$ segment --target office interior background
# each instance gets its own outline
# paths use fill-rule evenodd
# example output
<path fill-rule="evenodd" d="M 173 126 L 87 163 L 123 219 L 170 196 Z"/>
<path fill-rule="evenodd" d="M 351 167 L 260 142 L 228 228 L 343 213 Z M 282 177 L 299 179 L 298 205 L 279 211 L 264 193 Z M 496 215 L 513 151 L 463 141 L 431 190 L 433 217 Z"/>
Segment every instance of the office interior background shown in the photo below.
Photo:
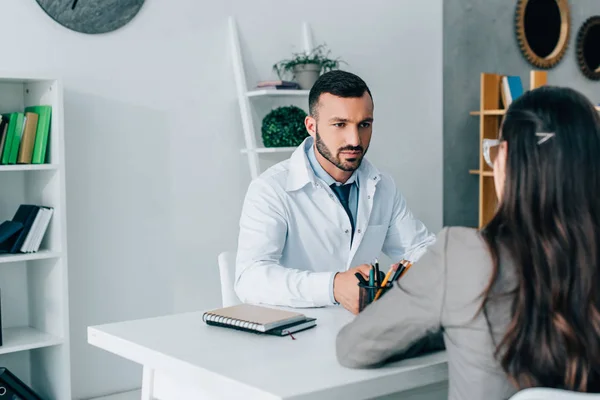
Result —
<path fill-rule="evenodd" d="M 230 19 L 235 18 L 248 86 L 277 77 L 271 65 L 302 49 L 305 25 L 315 45 L 323 43 L 347 63 L 341 67 L 364 78 L 373 93 L 375 108 L 374 136 L 367 155 L 380 169 L 391 173 L 413 212 L 435 233 L 447 225 L 478 226 L 479 177 L 468 172 L 479 167 L 479 119 L 469 113 L 479 109 L 481 72 L 521 76 L 524 87 L 528 87 L 532 66 L 523 56 L 515 36 L 515 0 L 369 0 L 307 0 L 299 1 L 249 0 L 204 1 L 190 0 L 146 0 L 136 16 L 124 27 L 105 34 L 87 34 L 70 30 L 53 20 L 35 0 L 3 0 L 0 9 L 3 42 L 2 75 L 60 77 L 64 86 L 64 126 L 70 351 L 72 398 L 87 399 L 138 389 L 142 367 L 88 345 L 86 328 L 91 325 L 217 307 L 221 304 L 217 254 L 236 247 L 240 209 L 251 177 L 245 140 L 235 78 Z M 600 2 L 593 0 L 570 1 L 571 32 L 565 57 L 548 72 L 548 83 L 573 87 L 600 104 L 600 84 L 583 76 L 576 58 L 577 29 L 591 16 L 600 15 Z M 256 99 L 255 121 L 282 99 Z M 6 290 L 15 271 L 0 264 L 0 290 Z M 261 164 L 270 165 L 285 158 L 289 153 L 261 154 Z M 0 359 L 19 366 L 18 355 L 4 354 Z M 8 219 L 13 210 L 1 210 Z"/>

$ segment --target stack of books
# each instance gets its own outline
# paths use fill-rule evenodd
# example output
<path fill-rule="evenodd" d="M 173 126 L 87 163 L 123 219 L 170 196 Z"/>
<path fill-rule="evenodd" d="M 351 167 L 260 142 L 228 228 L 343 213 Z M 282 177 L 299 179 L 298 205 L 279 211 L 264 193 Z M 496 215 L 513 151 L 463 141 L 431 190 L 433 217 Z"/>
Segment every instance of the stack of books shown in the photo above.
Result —
<path fill-rule="evenodd" d="M 19 206 L 12 220 L 0 223 L 0 253 L 33 253 L 38 251 L 49 225 L 53 212 L 53 208 L 44 206 L 25 204 Z"/>
<path fill-rule="evenodd" d="M 45 105 L 27 107 L 22 111 L 0 114 L 0 164 L 6 165 L 11 164 L 42 164 L 46 162 L 46 156 L 51 117 L 51 106 Z"/>
<path fill-rule="evenodd" d="M 299 90 L 300 88 L 299 84 L 295 82 L 290 81 L 276 80 L 271 81 L 262 81 L 257 84 L 257 89 L 285 90 Z"/>

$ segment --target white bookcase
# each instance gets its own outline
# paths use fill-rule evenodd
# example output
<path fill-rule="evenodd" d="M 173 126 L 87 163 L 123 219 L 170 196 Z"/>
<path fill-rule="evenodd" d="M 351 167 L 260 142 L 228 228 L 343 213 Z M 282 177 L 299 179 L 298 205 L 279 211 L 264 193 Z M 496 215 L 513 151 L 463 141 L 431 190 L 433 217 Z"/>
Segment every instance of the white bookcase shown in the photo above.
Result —
<path fill-rule="evenodd" d="M 296 148 L 292 147 L 272 147 L 268 148 L 263 146 L 260 132 L 261 118 L 272 108 L 279 105 L 284 101 L 308 111 L 308 90 L 287 90 L 249 89 L 247 80 L 236 22 L 234 18 L 230 16 L 230 37 L 233 67 L 238 100 L 241 116 L 245 145 L 240 151 L 247 156 L 248 160 L 251 179 L 255 179 L 267 166 L 281 160 L 281 154 L 287 159 Z M 312 40 L 308 24 L 303 23 L 303 39 L 304 51 L 308 53 L 312 48 Z"/>
<path fill-rule="evenodd" d="M 6 367 L 46 400 L 67 400 L 71 398 L 69 336 L 67 253 L 63 111 L 63 91 L 60 79 L 0 74 L 0 114 L 23 110 L 28 105 L 52 105 L 52 113 L 48 144 L 48 163 L 29 165 L 0 165 L 0 222 L 11 220 L 20 204 L 34 204 L 52 207 L 54 211 L 40 248 L 36 253 L 20 254 L 0 254 L 0 286 L 3 344 L 0 348 L 0 367 Z"/>

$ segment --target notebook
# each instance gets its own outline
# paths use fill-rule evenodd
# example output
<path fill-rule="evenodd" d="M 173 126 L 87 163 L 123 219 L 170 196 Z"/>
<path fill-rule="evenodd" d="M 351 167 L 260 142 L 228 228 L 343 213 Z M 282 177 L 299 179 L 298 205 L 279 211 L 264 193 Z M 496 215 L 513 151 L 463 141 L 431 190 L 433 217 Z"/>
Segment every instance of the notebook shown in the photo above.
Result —
<path fill-rule="evenodd" d="M 205 312 L 203 315 L 203 321 L 208 324 L 228 327 L 265 333 L 269 333 L 279 328 L 286 328 L 282 330 L 288 330 L 297 324 L 308 322 L 314 324 L 314 319 L 308 318 L 303 314 L 296 312 L 281 310 L 262 306 L 247 304 L 241 304 Z"/>

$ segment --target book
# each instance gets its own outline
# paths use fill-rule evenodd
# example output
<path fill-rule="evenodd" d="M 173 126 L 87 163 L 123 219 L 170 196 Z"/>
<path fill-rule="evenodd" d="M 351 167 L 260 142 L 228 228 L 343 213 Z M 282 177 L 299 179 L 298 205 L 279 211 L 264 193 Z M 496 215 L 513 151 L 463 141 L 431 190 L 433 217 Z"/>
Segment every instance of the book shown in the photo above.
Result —
<path fill-rule="evenodd" d="M 9 150 L 8 160 L 8 164 L 16 164 L 23 133 L 23 129 L 26 121 L 25 114 L 20 112 L 15 113 L 14 123 L 14 127 L 11 144 L 11 148 Z"/>
<path fill-rule="evenodd" d="M 7 117 L 0 115 L 1 120 L 0 125 L 0 161 L 2 156 L 4 149 L 6 141 L 8 126 L 8 121 Z"/>
<path fill-rule="evenodd" d="M 513 101 L 523 94 L 523 88 L 520 76 L 503 76 L 502 81 L 501 94 L 505 109 L 509 107 Z"/>
<path fill-rule="evenodd" d="M 23 229 L 23 223 L 16 221 L 4 221 L 0 226 L 0 247 L 9 241 L 18 233 Z"/>
<path fill-rule="evenodd" d="M 16 160 L 18 164 L 27 164 L 31 163 L 32 159 L 33 150 L 36 134 L 38 123 L 38 116 L 36 113 L 28 112 L 25 115 L 25 121 L 23 129 L 23 133 L 20 146 L 18 150 L 18 156 Z"/>
<path fill-rule="evenodd" d="M 264 333 L 279 336 L 285 336 L 294 333 L 302 331 L 316 326 L 316 318 L 307 318 L 306 320 L 298 322 L 272 329 Z"/>
<path fill-rule="evenodd" d="M 3 332 L 2 315 L 2 295 L 0 290 L 0 346 L 4 345 L 3 344 Z"/>
<path fill-rule="evenodd" d="M 266 333 L 274 329 L 293 325 L 297 323 L 306 322 L 308 318 L 303 314 L 296 312 L 281 310 L 262 306 L 247 304 L 241 304 L 205 312 L 202 317 L 204 322 L 210 325 L 215 325 L 233 328 L 242 328 L 242 330 L 248 330 L 257 332 Z"/>
<path fill-rule="evenodd" d="M 0 394 L 0 398 L 4 399 L 25 400 L 42 400 L 42 398 L 21 380 L 5 367 L 0 367 L 0 387 L 4 389 Z"/>
<path fill-rule="evenodd" d="M 1 243 L 0 248 L 0 253 L 19 253 L 22 246 L 33 224 L 40 209 L 40 206 L 29 204 L 21 204 L 13 217 L 12 221 L 22 224 L 22 229 L 18 231 L 15 235 L 13 235 L 7 240 Z"/>
<path fill-rule="evenodd" d="M 4 140 L 3 145 L 3 149 L 0 161 L 0 163 L 5 165 L 9 163 L 11 153 L 13 145 L 13 140 L 15 133 L 15 129 L 17 122 L 18 117 L 18 113 L 14 112 L 3 115 L 3 119 L 6 118 L 7 122 L 7 129 Z"/>
<path fill-rule="evenodd" d="M 31 164 L 42 164 L 46 162 L 47 156 L 47 149 L 51 127 L 52 109 L 50 105 L 38 105 L 36 106 L 32 106 L 26 107 L 24 111 L 34 113 L 38 115 L 38 121 L 32 153 Z"/>

